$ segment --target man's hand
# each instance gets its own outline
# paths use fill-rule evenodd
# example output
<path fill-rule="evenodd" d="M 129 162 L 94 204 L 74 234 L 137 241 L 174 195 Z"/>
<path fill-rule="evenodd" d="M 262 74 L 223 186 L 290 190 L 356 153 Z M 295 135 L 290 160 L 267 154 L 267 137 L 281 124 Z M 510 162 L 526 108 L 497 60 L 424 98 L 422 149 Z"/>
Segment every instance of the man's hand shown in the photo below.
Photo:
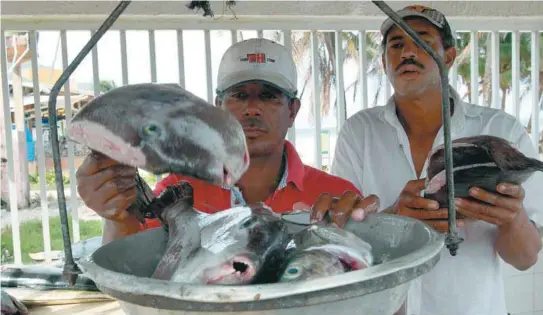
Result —
<path fill-rule="evenodd" d="M 480 188 L 472 188 L 469 192 L 471 197 L 478 199 L 489 204 L 489 206 L 477 201 L 471 201 L 460 198 L 456 198 L 455 203 L 457 211 L 465 216 L 484 221 L 501 227 L 505 225 L 510 225 L 519 217 L 519 213 L 523 210 L 523 203 L 525 194 L 522 186 L 510 184 L 500 184 L 497 188 L 498 192 L 504 195 L 501 195 L 488 192 Z"/>
<path fill-rule="evenodd" d="M 76 173 L 77 186 L 78 192 L 85 204 L 103 218 L 118 222 L 122 222 L 129 218 L 129 214 L 126 210 L 136 199 L 137 195 L 135 178 L 136 172 L 136 168 L 123 165 L 101 154 L 93 153 L 86 157 L 82 164 L 78 169 Z"/>
<path fill-rule="evenodd" d="M 474 188 L 470 189 L 470 196 L 478 200 L 488 203 L 484 204 L 479 202 L 458 198 L 455 201 L 457 211 L 469 217 L 493 224 L 498 227 L 498 233 L 496 237 L 495 246 L 496 250 L 504 261 L 512 265 L 519 270 L 525 270 L 534 265 L 537 261 L 538 253 L 542 247 L 542 243 L 539 233 L 534 224 L 531 223 L 523 206 L 525 194 L 523 186 L 505 183 L 497 185 L 497 190 L 501 195 L 485 191 L 479 188 Z"/>
<path fill-rule="evenodd" d="M 362 198 L 357 194 L 351 191 L 346 191 L 339 197 L 335 197 L 327 193 L 321 194 L 314 204 L 311 208 L 311 223 L 318 222 L 322 220 L 327 212 L 331 211 L 331 223 L 335 223 L 338 227 L 342 228 L 350 217 L 356 221 L 362 221 L 368 214 L 376 211 L 379 207 L 379 199 L 376 195 L 371 195 L 365 198 Z"/>
<path fill-rule="evenodd" d="M 423 179 L 409 181 L 401 192 L 397 200 L 394 205 L 384 211 L 386 212 L 411 217 L 423 221 L 434 228 L 438 232 L 444 233 L 448 231 L 448 209 L 439 209 L 439 205 L 437 201 L 420 197 L 420 193 L 424 189 L 425 183 L 425 179 Z M 465 222 L 461 219 L 457 219 L 457 226 L 460 227 L 464 226 Z"/>

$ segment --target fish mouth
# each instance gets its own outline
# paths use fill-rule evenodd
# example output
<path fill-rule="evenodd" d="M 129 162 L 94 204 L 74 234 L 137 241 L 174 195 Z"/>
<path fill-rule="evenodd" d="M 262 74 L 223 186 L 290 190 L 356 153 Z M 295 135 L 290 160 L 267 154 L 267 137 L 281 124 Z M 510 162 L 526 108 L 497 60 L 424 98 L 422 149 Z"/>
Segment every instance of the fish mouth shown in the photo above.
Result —
<path fill-rule="evenodd" d="M 331 255 L 335 256 L 341 263 L 345 271 L 354 271 L 362 269 L 367 268 L 373 264 L 373 258 L 366 255 L 361 254 L 352 249 L 345 246 L 328 244 L 329 245 L 322 245 L 308 248 L 307 250 L 318 250 L 326 252 Z"/>
<path fill-rule="evenodd" d="M 246 255 L 236 255 L 216 267 L 208 269 L 204 272 L 205 284 L 212 284 L 227 285 L 236 284 L 249 284 L 256 275 L 256 265 L 254 261 Z"/>

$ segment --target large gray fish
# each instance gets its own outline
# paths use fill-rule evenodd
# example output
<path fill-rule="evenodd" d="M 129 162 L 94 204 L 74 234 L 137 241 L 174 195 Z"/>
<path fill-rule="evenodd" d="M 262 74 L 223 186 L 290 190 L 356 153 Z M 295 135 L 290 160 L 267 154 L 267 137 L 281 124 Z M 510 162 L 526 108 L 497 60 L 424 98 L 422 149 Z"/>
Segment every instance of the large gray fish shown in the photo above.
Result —
<path fill-rule="evenodd" d="M 469 188 L 478 187 L 497 194 L 497 184 L 504 183 L 521 184 L 531 177 L 535 171 L 543 171 L 543 162 L 526 156 L 515 148 L 506 140 L 498 137 L 486 135 L 481 135 L 456 139 L 452 142 L 453 160 L 453 171 L 455 196 L 473 200 L 469 195 Z M 447 208 L 447 194 L 444 153 L 444 147 L 442 145 L 432 150 L 429 156 L 425 193 L 425 198 L 433 199 L 439 202 L 441 208 Z M 459 218 L 464 217 L 458 213 Z"/>
<path fill-rule="evenodd" d="M 190 183 L 182 182 L 177 186 L 170 186 L 169 191 L 176 190 L 175 196 L 179 199 L 163 210 L 162 216 L 170 228 L 168 242 L 165 252 L 156 269 L 153 277 L 160 279 L 186 283 L 231 285 L 269 282 L 277 278 L 277 274 L 270 274 L 279 267 L 288 235 L 286 226 L 279 216 L 263 205 L 257 205 L 245 207 L 236 207 L 212 214 L 204 214 L 192 208 L 191 191 Z"/>
<path fill-rule="evenodd" d="M 287 247 L 287 252 L 279 282 L 288 282 L 309 280 L 329 276 L 335 275 L 366 268 L 372 265 L 374 261 L 371 245 L 359 238 L 359 237 L 348 231 L 326 223 L 320 223 L 311 225 L 293 235 Z"/>
<path fill-rule="evenodd" d="M 155 174 L 176 173 L 192 177 L 216 184 L 234 184 L 248 168 L 249 160 L 245 136 L 240 123 L 232 114 L 201 99 L 175 84 L 162 84 L 145 83 L 121 86 L 95 98 L 76 113 L 67 128 L 68 137 L 72 140 L 89 147 L 92 151 L 99 152 L 121 163 L 140 168 Z"/>

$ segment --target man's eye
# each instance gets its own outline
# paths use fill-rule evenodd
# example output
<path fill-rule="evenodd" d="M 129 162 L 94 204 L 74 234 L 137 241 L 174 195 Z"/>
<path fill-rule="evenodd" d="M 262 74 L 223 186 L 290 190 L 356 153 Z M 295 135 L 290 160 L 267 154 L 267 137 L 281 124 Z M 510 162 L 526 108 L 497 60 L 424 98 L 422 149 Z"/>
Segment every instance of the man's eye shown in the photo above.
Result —
<path fill-rule="evenodd" d="M 264 93 L 260 93 L 262 94 L 260 95 L 262 99 L 272 100 L 277 99 L 276 95 L 272 93 L 268 92 L 262 92 Z"/>
<path fill-rule="evenodd" d="M 243 99 L 247 97 L 247 94 L 245 93 L 238 92 L 236 93 L 231 94 L 231 97 L 239 99 Z"/>
<path fill-rule="evenodd" d="M 393 44 L 389 47 L 396 48 L 394 49 L 400 48 L 402 47 L 402 43 L 397 43 Z"/>

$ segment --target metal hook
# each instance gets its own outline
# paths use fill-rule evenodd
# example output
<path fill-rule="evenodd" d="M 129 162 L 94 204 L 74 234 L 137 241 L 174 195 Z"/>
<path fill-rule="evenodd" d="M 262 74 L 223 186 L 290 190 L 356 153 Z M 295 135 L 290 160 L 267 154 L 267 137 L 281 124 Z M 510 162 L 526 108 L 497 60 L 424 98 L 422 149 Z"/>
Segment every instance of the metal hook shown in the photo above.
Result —
<path fill-rule="evenodd" d="M 60 217 L 65 257 L 65 263 L 63 272 L 63 276 L 67 279 L 70 285 L 74 285 L 78 276 L 81 272 L 78 266 L 74 261 L 72 253 L 71 242 L 69 231 L 69 225 L 67 217 L 66 205 L 63 182 L 57 126 L 56 107 L 57 97 L 61 88 L 78 66 L 93 48 L 104 34 L 113 24 L 130 3 L 132 1 L 122 1 L 114 10 L 64 71 L 52 88 L 49 98 L 48 105 L 52 151 L 54 166 Z"/>
<path fill-rule="evenodd" d="M 450 108 L 449 85 L 446 66 L 442 58 L 411 29 L 407 23 L 383 1 L 371 1 L 378 7 L 388 16 L 406 33 L 412 38 L 415 43 L 434 59 L 438 66 L 441 78 L 442 92 L 442 107 L 444 144 L 445 162 L 446 180 L 447 186 L 451 189 L 447 189 L 448 203 L 448 233 L 444 243 L 449 250 L 451 255 L 455 257 L 459 244 L 464 240 L 458 234 L 456 230 L 456 211 L 454 201 L 454 184 L 453 169 L 452 150 L 450 126 L 451 125 Z"/>

